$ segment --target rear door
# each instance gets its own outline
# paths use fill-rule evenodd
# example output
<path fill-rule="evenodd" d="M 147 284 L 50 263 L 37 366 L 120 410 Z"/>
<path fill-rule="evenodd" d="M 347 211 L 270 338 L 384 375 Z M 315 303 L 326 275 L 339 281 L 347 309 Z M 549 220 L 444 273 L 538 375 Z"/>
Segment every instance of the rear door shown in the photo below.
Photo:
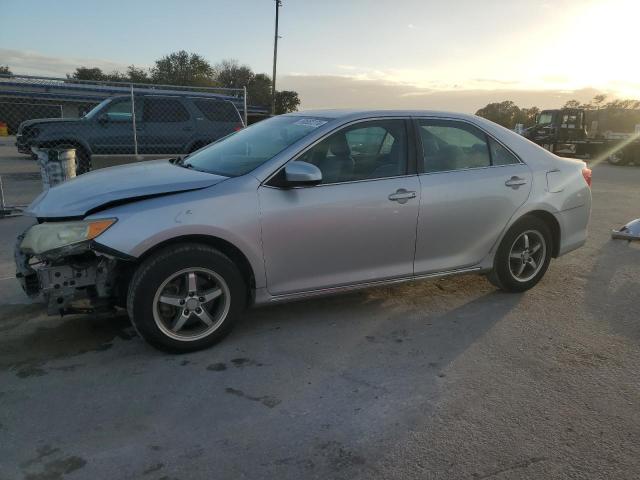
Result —
<path fill-rule="evenodd" d="M 511 217 L 527 199 L 531 188 L 532 175 L 530 169 L 503 145 L 472 124 L 457 120 L 435 119 L 416 119 L 419 147 L 423 158 L 418 163 L 421 170 L 419 177 L 421 189 L 421 201 L 417 233 L 415 268 L 416 275 L 457 269 L 474 266 L 481 262 L 495 243 Z"/>
<path fill-rule="evenodd" d="M 139 149 L 139 153 L 185 153 L 186 146 L 192 143 L 195 134 L 194 119 L 184 104 L 184 100 L 174 97 L 146 96 L 143 103 L 142 121 L 137 123 L 137 130 Z"/>

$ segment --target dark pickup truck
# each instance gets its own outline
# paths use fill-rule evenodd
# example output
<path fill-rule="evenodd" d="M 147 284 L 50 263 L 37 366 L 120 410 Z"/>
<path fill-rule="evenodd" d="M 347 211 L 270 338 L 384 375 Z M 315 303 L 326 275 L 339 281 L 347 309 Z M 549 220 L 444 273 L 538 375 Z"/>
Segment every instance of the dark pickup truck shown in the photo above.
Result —
<path fill-rule="evenodd" d="M 32 154 L 31 147 L 44 148 L 75 148 L 78 174 L 91 170 L 91 154 L 108 155 L 135 154 L 135 143 L 139 154 L 179 154 L 192 152 L 244 126 L 241 116 L 234 104 L 228 101 L 205 97 L 157 95 L 134 95 L 133 109 L 130 95 L 107 98 L 82 117 L 72 119 L 62 118 L 29 120 L 22 123 L 17 132 L 16 143 L 19 153 Z M 135 131 L 134 126 L 133 111 L 135 111 Z"/>

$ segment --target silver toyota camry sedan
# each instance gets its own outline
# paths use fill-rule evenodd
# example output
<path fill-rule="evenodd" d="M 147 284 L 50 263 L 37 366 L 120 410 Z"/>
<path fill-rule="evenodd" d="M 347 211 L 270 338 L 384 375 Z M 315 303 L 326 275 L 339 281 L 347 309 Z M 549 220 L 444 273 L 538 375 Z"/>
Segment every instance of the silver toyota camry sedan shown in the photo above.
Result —
<path fill-rule="evenodd" d="M 484 274 L 497 288 L 518 293 L 533 287 L 544 275 L 552 259 L 584 245 L 591 206 L 591 172 L 584 162 L 560 158 L 512 132 L 476 116 L 430 111 L 308 111 L 271 118 L 228 136 L 184 158 L 144 162 L 92 172 L 46 191 L 31 204 L 27 212 L 34 224 L 19 237 L 16 248 L 17 275 L 28 295 L 45 299 L 50 315 L 126 308 L 139 334 L 153 346 L 176 353 L 209 347 L 229 332 L 247 305 L 259 305 L 389 283 L 464 273 Z"/>

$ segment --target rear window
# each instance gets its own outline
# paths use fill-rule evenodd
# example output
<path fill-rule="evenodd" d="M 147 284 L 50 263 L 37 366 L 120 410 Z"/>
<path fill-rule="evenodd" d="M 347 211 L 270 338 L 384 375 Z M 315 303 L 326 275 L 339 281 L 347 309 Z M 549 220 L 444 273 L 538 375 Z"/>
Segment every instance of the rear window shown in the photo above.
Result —
<path fill-rule="evenodd" d="M 229 102 L 223 101 L 199 99 L 195 99 L 193 102 L 201 113 L 210 121 L 227 122 L 231 122 L 236 123 L 240 121 L 239 114 L 234 105 Z"/>
<path fill-rule="evenodd" d="M 188 121 L 190 117 L 188 112 L 179 100 L 168 98 L 153 98 L 147 97 L 144 101 L 144 109 L 143 120 L 146 122 L 159 122 L 164 123 L 183 122 Z"/>

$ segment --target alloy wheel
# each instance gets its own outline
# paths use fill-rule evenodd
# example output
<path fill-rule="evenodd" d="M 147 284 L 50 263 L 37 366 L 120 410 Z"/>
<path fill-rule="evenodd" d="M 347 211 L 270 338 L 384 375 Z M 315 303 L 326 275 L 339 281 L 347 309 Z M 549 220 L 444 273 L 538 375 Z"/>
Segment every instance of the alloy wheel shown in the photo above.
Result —
<path fill-rule="evenodd" d="M 509 257 L 509 270 L 514 279 L 520 282 L 527 282 L 534 278 L 542 268 L 545 261 L 547 249 L 545 240 L 542 234 L 535 230 L 527 230 L 519 235 L 511 246 Z"/>
<path fill-rule="evenodd" d="M 192 267 L 178 271 L 165 280 L 157 289 L 153 301 L 153 317 L 158 327 L 165 335 L 180 341 L 195 341 L 208 336 L 221 326 L 228 314 L 231 300 L 229 287 L 223 278 L 212 270 Z"/>

